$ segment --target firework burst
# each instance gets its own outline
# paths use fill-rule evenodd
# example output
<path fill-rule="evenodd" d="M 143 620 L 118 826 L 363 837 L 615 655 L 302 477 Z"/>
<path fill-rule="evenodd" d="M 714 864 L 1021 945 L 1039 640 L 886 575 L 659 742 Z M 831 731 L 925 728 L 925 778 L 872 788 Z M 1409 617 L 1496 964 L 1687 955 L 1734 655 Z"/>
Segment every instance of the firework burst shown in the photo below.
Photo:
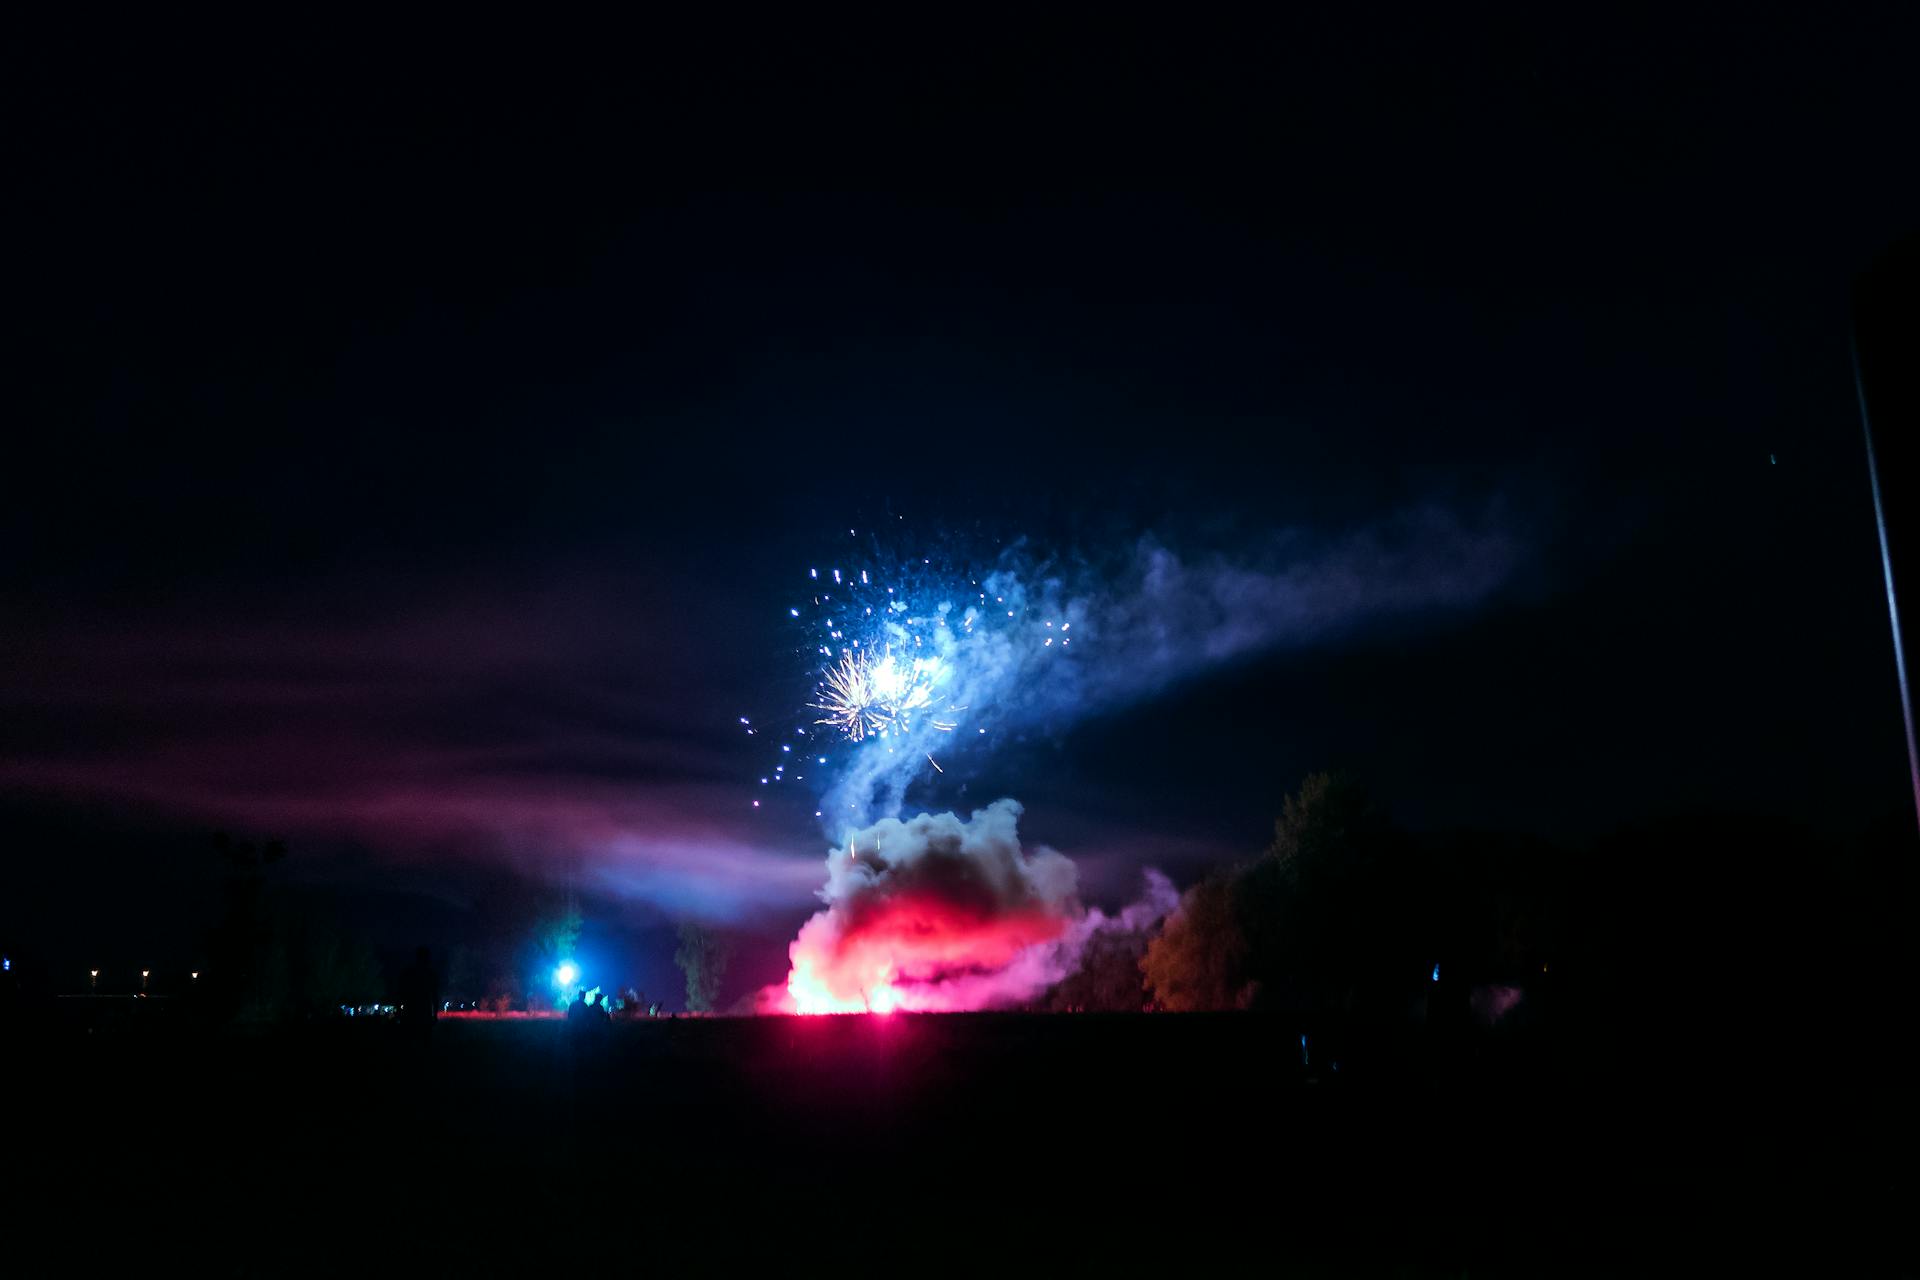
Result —
<path fill-rule="evenodd" d="M 952 762 L 935 759 L 936 743 L 967 723 L 967 745 L 990 732 L 982 714 L 1046 663 L 1064 660 L 1079 610 L 1058 601 L 1049 582 L 1038 597 L 1019 579 L 1010 553 L 990 567 L 885 553 L 876 541 L 869 566 L 820 564 L 805 570 L 804 587 L 780 605 L 796 647 L 811 671 L 812 691 L 765 721 L 739 716 L 741 733 L 767 742 L 774 755 L 757 773 L 762 787 L 809 782 L 828 791 L 814 817 L 838 810 L 834 824 L 872 818 L 922 773 L 945 774 Z"/>
<path fill-rule="evenodd" d="M 940 706 L 939 686 L 947 675 L 942 659 L 929 657 L 908 658 L 895 656 L 891 651 L 844 650 L 836 663 L 826 669 L 811 707 L 825 714 L 814 722 L 833 729 L 852 741 L 911 732 L 917 720 L 942 731 L 951 731 L 956 725 L 942 713 L 958 709 Z"/>

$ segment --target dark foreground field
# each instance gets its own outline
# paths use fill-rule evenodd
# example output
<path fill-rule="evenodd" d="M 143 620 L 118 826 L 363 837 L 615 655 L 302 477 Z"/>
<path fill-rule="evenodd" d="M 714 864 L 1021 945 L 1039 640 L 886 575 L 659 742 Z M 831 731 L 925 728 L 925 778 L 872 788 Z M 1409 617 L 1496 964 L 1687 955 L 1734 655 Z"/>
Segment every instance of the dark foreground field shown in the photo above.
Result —
<path fill-rule="evenodd" d="M 754 1260 L 799 1273 L 1059 1272 L 1465 1274 L 1640 1273 L 1820 1255 L 1842 1272 L 1900 1272 L 1913 1253 L 1900 1233 L 1911 1211 L 1910 1104 L 1812 1072 L 1784 1093 L 1750 1079 L 1670 1075 L 1651 1046 L 1596 1072 L 1539 1055 L 1403 1062 L 1389 1072 L 1303 1059 L 1295 1030 L 1259 1017 L 976 1015 L 640 1022 L 576 1052 L 559 1023 L 442 1023 L 424 1046 L 389 1025 L 338 1025 L 249 1039 L 162 1031 L 44 1032 L 12 1046 L 8 1156 L 15 1260 L 28 1240 L 55 1273 L 116 1268 L 130 1257 L 167 1274 L 337 1273 L 720 1272 Z"/>

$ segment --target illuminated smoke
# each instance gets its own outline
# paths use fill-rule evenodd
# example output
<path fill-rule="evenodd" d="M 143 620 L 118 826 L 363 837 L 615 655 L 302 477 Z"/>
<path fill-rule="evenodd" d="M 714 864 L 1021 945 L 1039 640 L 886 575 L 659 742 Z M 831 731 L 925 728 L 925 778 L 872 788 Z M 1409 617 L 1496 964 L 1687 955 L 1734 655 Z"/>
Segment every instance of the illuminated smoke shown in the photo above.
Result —
<path fill-rule="evenodd" d="M 1016 829 L 1022 806 L 1004 798 L 964 819 L 951 813 L 882 820 L 862 830 L 829 856 L 827 885 L 819 893 L 827 905 L 804 925 L 789 950 L 792 966 L 785 989 L 773 988 L 762 1003 L 770 1010 L 805 1013 L 981 1010 L 1027 1002 L 1075 971 L 1088 941 L 1103 928 L 1144 928 L 1171 908 L 1177 897 L 1164 878 L 1150 872 L 1148 896 L 1116 917 L 1081 907 L 1074 863 L 1049 848 L 1022 849 Z"/>
<path fill-rule="evenodd" d="M 1496 516 L 1475 524 L 1441 507 L 1425 506 L 1338 536 L 1283 530 L 1231 552 L 1181 553 L 1149 535 L 1097 561 L 1040 558 L 1023 542 L 1001 550 L 992 566 L 963 570 L 925 558 L 880 558 L 875 572 L 810 576 L 801 606 L 782 609 L 800 623 L 817 684 L 799 737 L 817 747 L 814 773 L 828 839 L 843 843 L 848 827 L 905 811 L 909 790 L 944 771 L 950 755 L 988 749 L 998 734 L 1062 724 L 1154 694 L 1218 665 L 1274 651 L 1326 642 L 1373 622 L 1477 606 L 1509 581 L 1518 567 L 1521 544 Z M 781 759 L 766 775 L 772 782 L 800 776 Z"/>
<path fill-rule="evenodd" d="M 1025 1004 L 1078 970 L 1088 942 L 1105 929 L 1147 930 L 1173 907 L 1176 897 L 1165 879 L 1149 871 L 1147 897 L 1115 919 L 1081 907 L 1074 864 L 1050 848 L 1022 851 L 1016 827 L 1022 807 L 1006 798 L 972 814 L 926 813 L 903 821 L 909 787 L 964 765 L 966 752 L 989 749 L 999 730 L 1065 724 L 1101 709 L 1143 698 L 1215 665 L 1282 648 L 1321 642 L 1382 618 L 1474 606 L 1499 589 L 1515 571 L 1519 545 L 1502 528 L 1476 528 L 1438 508 L 1422 508 L 1340 538 L 1283 533 L 1237 555 L 1180 555 L 1149 536 L 1103 564 L 1038 560 L 1020 543 L 1001 552 L 990 571 L 959 574 L 911 558 L 827 581 L 810 570 L 809 610 L 785 608 L 809 634 L 805 650 L 817 667 L 813 711 L 826 713 L 796 733 L 834 755 L 815 754 L 823 825 L 834 844 L 818 911 L 791 944 L 789 981 L 762 1000 L 764 1008 L 806 1013 L 976 1010 Z"/>

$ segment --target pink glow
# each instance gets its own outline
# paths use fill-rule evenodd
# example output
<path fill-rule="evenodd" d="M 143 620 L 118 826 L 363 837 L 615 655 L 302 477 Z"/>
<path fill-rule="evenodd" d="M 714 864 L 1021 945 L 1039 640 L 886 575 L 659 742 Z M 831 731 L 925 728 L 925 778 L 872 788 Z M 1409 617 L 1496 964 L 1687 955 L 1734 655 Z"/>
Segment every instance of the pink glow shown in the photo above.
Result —
<path fill-rule="evenodd" d="M 761 992 L 759 1011 L 806 1014 L 968 1011 L 1016 1006 L 1031 1000 L 1077 969 L 1086 943 L 1102 929 L 1139 929 L 1164 915 L 1178 897 L 1164 878 L 1149 872 L 1146 896 L 1115 917 L 1083 907 L 1076 896 L 1077 876 L 1073 862 L 1049 848 L 1022 849 L 1016 829 L 1022 808 L 1009 798 L 964 817 L 949 813 L 883 820 L 855 833 L 826 859 L 827 884 L 819 893 L 827 906 L 803 924 L 789 948 L 791 967 L 786 983 Z"/>

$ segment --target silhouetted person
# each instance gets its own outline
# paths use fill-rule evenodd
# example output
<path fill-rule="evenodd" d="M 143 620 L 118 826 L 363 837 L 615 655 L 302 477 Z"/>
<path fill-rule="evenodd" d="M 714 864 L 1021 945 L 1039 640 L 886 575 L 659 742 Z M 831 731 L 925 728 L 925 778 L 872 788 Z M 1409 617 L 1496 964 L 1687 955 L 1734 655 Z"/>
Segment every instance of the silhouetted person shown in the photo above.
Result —
<path fill-rule="evenodd" d="M 423 946 L 417 948 L 413 962 L 401 975 L 400 991 L 403 1008 L 402 1017 L 404 1025 L 416 1036 L 423 1039 L 429 1036 L 439 1010 L 439 994 L 437 978 L 431 964 L 429 949 Z"/>
<path fill-rule="evenodd" d="M 588 1004 L 586 989 L 578 989 L 575 1000 L 568 1006 L 566 1014 L 568 1040 L 571 1045 L 577 1047 L 585 1043 L 591 1034 L 598 1013 Z"/>

